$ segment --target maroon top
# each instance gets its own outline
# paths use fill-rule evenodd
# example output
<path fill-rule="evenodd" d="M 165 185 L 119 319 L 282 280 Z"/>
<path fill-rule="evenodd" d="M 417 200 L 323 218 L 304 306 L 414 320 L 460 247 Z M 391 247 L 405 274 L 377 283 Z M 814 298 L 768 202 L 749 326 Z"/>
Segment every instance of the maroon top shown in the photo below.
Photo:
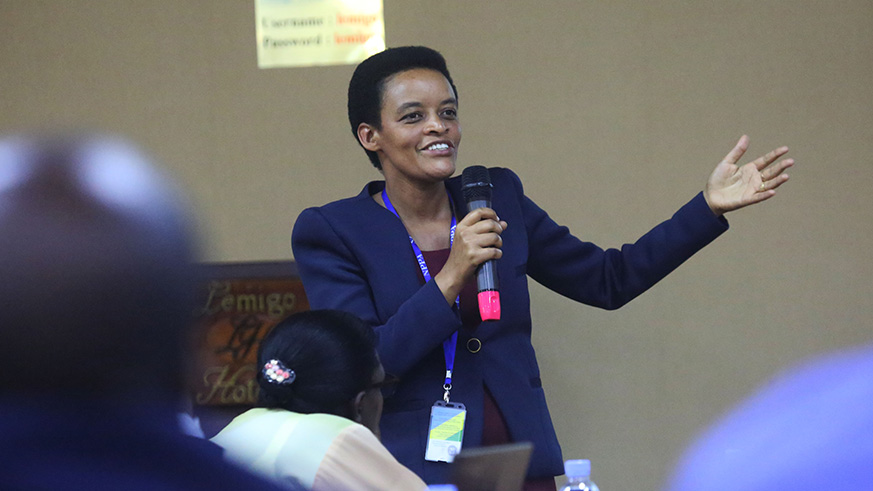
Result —
<path fill-rule="evenodd" d="M 488 446 L 509 443 L 513 441 L 509 432 L 503 416 L 487 386 L 484 386 L 484 393 L 482 446 Z M 471 333 L 482 323 L 478 309 L 478 301 L 475 280 L 466 284 L 461 291 L 459 305 L 462 324 L 464 329 Z M 450 249 L 443 249 L 434 251 L 421 251 L 432 278 L 436 276 L 448 260 Z M 525 481 L 524 491 L 556 491 L 554 478 L 543 478 L 529 479 Z"/>

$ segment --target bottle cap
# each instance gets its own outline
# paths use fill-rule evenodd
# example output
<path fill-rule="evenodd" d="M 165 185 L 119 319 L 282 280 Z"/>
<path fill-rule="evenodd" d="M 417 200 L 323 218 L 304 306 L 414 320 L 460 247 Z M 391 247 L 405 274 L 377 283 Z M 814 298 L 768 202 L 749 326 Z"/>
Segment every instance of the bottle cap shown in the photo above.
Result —
<path fill-rule="evenodd" d="M 564 465 L 565 473 L 568 478 L 586 478 L 590 476 L 591 472 L 591 464 L 590 460 L 584 459 L 578 460 L 567 460 Z"/>

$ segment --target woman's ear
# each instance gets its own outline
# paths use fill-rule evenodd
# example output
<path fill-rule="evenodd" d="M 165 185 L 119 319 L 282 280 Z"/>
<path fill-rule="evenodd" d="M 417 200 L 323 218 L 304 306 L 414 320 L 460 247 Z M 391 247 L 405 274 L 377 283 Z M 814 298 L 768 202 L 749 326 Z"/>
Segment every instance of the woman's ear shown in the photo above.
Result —
<path fill-rule="evenodd" d="M 375 151 L 379 150 L 379 133 L 377 128 L 367 123 L 360 123 L 357 129 L 357 136 L 362 146 L 369 151 Z"/>
<path fill-rule="evenodd" d="M 360 391 L 356 396 L 351 402 L 351 408 L 352 420 L 360 424 L 364 423 L 363 422 L 362 411 L 362 404 L 366 391 Z"/>

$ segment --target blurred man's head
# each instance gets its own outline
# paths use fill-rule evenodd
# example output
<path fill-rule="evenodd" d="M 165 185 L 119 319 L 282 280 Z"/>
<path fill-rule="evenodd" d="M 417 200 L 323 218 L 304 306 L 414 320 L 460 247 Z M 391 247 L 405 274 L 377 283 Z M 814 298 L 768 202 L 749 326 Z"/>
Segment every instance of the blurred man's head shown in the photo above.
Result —
<path fill-rule="evenodd" d="M 171 182 L 151 165 L 145 156 L 129 143 L 104 137 L 51 138 L 0 138 L 0 351 L 0 393 L 70 393 L 75 395 L 121 397 L 146 393 L 170 397 L 182 387 L 182 348 L 191 311 L 193 242 L 187 209 Z"/>

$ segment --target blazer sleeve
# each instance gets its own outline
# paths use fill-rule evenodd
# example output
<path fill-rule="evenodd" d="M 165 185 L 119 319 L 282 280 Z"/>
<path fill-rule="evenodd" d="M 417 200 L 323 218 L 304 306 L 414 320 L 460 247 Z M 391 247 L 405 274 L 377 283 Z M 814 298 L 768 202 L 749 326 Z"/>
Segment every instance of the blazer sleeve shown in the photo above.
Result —
<path fill-rule="evenodd" d="M 619 308 L 655 284 L 702 248 L 728 229 L 727 220 L 712 214 L 701 192 L 675 213 L 673 217 L 659 224 L 632 244 L 626 244 L 619 248 L 604 249 L 590 242 L 583 241 L 570 234 L 568 228 L 557 224 L 544 211 L 525 195 L 519 177 L 510 172 L 517 193 L 521 198 L 521 207 L 529 243 L 527 272 L 531 278 L 560 294 L 586 304 L 610 310 Z"/>
<path fill-rule="evenodd" d="M 378 336 L 378 349 L 386 371 L 401 376 L 431 351 L 440 346 L 445 339 L 461 327 L 460 319 L 448 304 L 434 281 L 419 287 L 391 316 L 381 312 L 373 293 L 377 288 L 393 289 L 397 286 L 386 280 L 376 284 L 366 267 L 355 253 L 349 237 L 335 229 L 328 218 L 317 208 L 310 208 L 301 213 L 297 220 L 292 235 L 292 246 L 311 309 L 336 309 L 354 313 L 372 325 Z M 357 244 L 361 248 L 379 246 L 368 244 Z M 397 265 L 381 264 L 377 267 L 391 268 Z"/>

